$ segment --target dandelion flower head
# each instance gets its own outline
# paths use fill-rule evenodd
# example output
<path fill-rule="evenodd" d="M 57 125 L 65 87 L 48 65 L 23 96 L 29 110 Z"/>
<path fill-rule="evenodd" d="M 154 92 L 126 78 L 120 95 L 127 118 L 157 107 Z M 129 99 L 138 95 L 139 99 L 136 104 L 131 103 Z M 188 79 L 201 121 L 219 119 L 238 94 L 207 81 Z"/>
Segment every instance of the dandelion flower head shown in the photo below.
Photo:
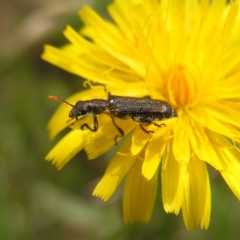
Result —
<path fill-rule="evenodd" d="M 212 0 L 116 0 L 107 8 L 112 20 L 105 20 L 88 6 L 79 11 L 79 15 L 85 26 L 79 32 L 67 25 L 64 34 L 70 43 L 60 48 L 47 45 L 41 58 L 67 71 L 80 76 L 99 85 L 77 93 L 66 100 L 73 105 L 79 100 L 88 100 L 92 98 L 107 99 L 107 93 L 101 85 L 115 95 L 141 98 L 147 96 L 167 102 L 176 109 L 178 117 L 164 120 L 165 127 L 158 127 L 153 124 L 145 127 L 154 133 L 146 134 L 136 122 L 130 120 L 114 119 L 127 136 L 116 154 L 111 160 L 104 175 L 94 190 L 93 195 L 107 201 L 112 195 L 120 183 L 124 180 L 123 201 L 123 214 L 125 222 L 130 223 L 135 221 L 146 222 L 150 219 L 156 198 L 157 189 L 161 189 L 164 211 L 177 214 L 181 211 L 187 229 L 207 228 L 210 220 L 211 202 L 211 192 L 207 165 L 211 166 L 219 172 L 237 198 L 240 199 L 240 155 L 238 147 L 240 140 L 239 130 L 240 124 L 240 1 Z M 77 153 L 83 149 L 87 152 L 89 159 L 94 159 L 115 146 L 114 137 L 117 131 L 110 117 L 106 113 L 98 116 L 98 130 L 94 132 L 79 127 L 84 123 L 92 124 L 92 115 L 78 121 L 71 126 L 72 130 L 50 151 L 46 158 L 60 169 Z M 55 137 L 60 131 L 67 127 L 66 120 L 71 109 L 63 103 L 50 120 L 48 127 L 51 138 Z"/>

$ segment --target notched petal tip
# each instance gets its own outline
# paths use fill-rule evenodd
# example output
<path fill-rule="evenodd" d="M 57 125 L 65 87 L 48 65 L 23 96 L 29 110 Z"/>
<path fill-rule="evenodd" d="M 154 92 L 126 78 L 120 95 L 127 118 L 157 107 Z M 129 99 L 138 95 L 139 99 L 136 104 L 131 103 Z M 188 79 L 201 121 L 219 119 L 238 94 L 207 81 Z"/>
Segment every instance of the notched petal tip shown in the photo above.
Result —
<path fill-rule="evenodd" d="M 127 173 L 134 162 L 136 158 L 136 156 L 127 157 L 123 155 L 120 155 L 116 154 L 111 161 L 103 177 L 97 185 L 95 189 L 94 190 L 93 195 L 101 198 L 102 200 L 107 201 L 112 195 L 124 177 Z M 130 139 L 128 139 L 122 146 L 119 151 L 123 152 L 128 151 L 130 143 Z"/>
<path fill-rule="evenodd" d="M 63 166 L 67 163 L 81 150 L 82 150 L 87 142 L 88 136 L 87 134 L 80 130 L 72 130 L 55 145 L 48 154 L 45 159 L 52 162 L 52 164 L 56 166 L 56 168 L 60 170 Z"/>
<path fill-rule="evenodd" d="M 101 198 L 100 199 L 105 202 L 108 201 L 109 198 L 107 198 L 100 194 L 98 194 L 94 192 L 92 194 L 93 197 Z"/>

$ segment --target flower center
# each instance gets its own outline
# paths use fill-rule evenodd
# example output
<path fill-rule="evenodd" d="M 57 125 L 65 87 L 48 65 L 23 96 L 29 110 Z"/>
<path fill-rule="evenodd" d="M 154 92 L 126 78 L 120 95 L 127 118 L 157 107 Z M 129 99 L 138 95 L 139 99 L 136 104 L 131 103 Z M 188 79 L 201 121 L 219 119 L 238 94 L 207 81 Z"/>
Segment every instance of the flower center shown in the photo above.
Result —
<path fill-rule="evenodd" d="M 197 104 L 199 100 L 200 96 L 200 76 L 199 71 L 195 68 L 191 66 L 181 64 L 177 64 L 168 71 L 165 78 L 166 82 L 167 90 L 169 99 L 172 104 L 179 107 L 192 107 L 192 106 Z"/>

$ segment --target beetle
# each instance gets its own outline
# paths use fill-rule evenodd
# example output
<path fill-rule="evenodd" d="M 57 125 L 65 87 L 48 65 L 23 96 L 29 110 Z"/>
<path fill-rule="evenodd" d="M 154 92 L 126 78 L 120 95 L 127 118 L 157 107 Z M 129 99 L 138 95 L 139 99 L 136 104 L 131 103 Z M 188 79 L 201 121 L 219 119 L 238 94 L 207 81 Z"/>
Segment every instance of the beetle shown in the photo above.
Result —
<path fill-rule="evenodd" d="M 158 127 L 165 126 L 165 124 L 158 124 L 154 121 L 157 121 L 177 117 L 177 114 L 174 108 L 168 103 L 160 100 L 152 99 L 148 96 L 140 98 L 112 95 L 109 91 L 108 95 L 108 99 L 94 99 L 82 101 L 78 101 L 75 105 L 73 105 L 62 99 L 58 97 L 54 96 L 49 96 L 49 99 L 53 100 L 57 100 L 65 103 L 73 107 L 69 114 L 69 118 L 79 120 L 79 117 L 83 118 L 88 115 L 93 115 L 93 127 L 90 127 L 86 122 L 80 127 L 83 131 L 85 127 L 86 128 L 95 133 L 98 129 L 98 122 L 97 115 L 102 114 L 108 114 L 110 117 L 114 125 L 120 134 L 121 135 L 116 135 L 114 139 L 117 145 L 117 138 L 124 136 L 124 131 L 115 123 L 115 118 L 124 119 L 131 119 L 136 122 L 138 122 L 140 127 L 144 132 L 148 134 L 153 132 L 145 129 L 144 126 L 149 126 L 147 125 L 153 124 Z"/>

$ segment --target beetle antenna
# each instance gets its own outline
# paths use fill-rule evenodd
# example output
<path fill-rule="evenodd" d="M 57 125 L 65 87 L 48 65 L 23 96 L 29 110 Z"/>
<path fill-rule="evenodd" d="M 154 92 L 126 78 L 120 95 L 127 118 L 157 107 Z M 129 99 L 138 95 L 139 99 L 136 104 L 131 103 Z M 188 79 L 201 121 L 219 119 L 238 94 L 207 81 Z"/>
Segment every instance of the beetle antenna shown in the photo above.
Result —
<path fill-rule="evenodd" d="M 56 96 L 49 95 L 51 96 L 47 97 L 51 100 L 55 100 L 66 103 L 67 104 L 73 107 L 75 106 L 62 99 Z"/>

